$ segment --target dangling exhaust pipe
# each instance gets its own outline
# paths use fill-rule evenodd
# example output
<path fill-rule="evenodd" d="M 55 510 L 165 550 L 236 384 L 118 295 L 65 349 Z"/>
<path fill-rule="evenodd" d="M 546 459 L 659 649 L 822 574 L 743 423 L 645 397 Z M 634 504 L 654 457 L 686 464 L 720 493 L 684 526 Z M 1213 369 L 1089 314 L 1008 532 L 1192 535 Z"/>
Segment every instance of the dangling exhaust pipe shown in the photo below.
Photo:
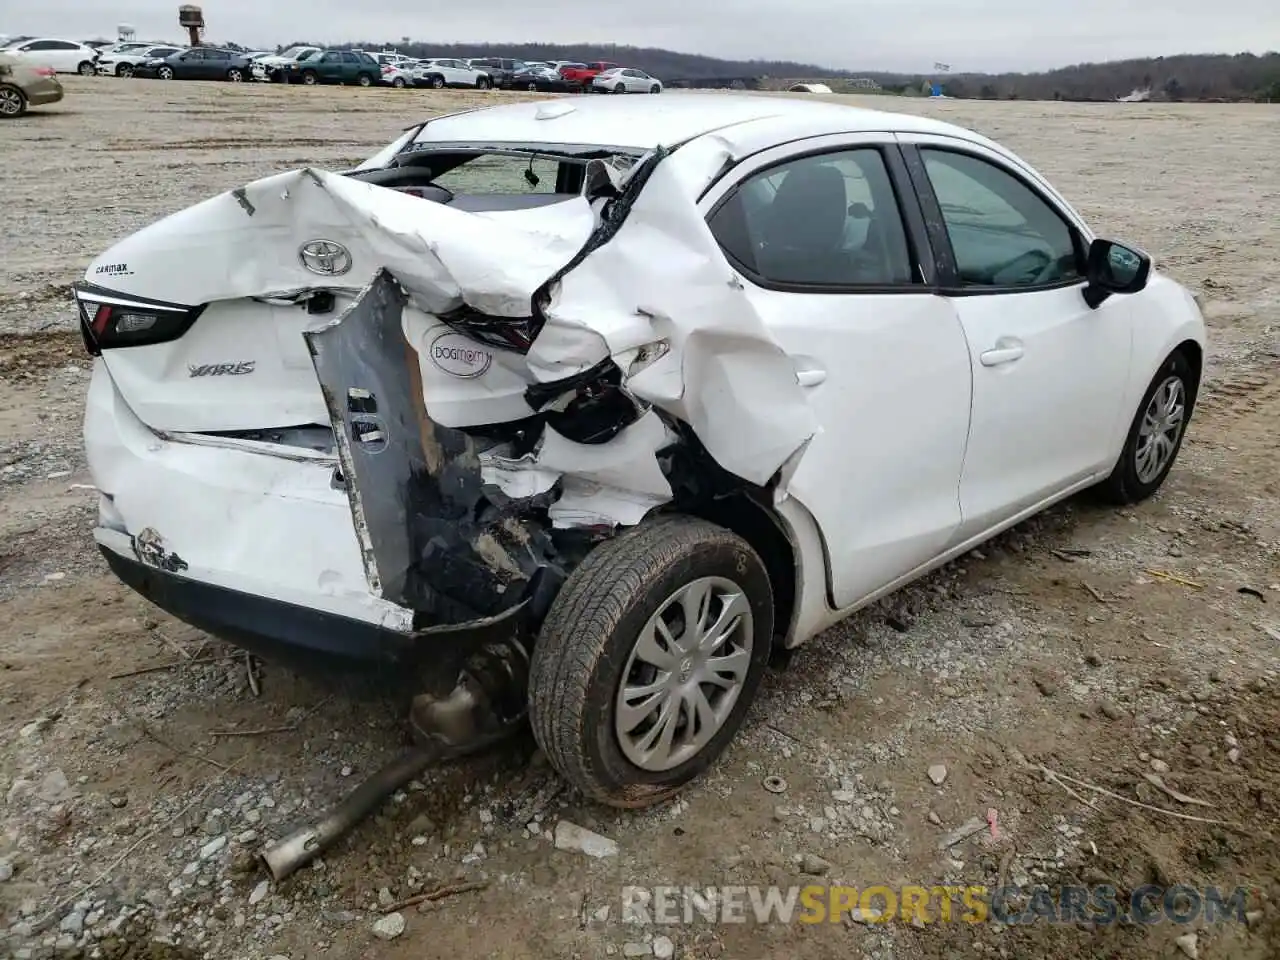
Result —
<path fill-rule="evenodd" d="M 486 646 L 465 666 L 453 691 L 442 700 L 425 693 L 414 698 L 410 711 L 410 725 L 417 746 L 382 767 L 312 824 L 299 829 L 265 848 L 260 855 L 273 880 L 280 882 L 320 855 L 370 814 L 381 803 L 432 764 L 456 758 L 484 749 L 513 732 L 524 717 L 528 674 L 528 654 L 515 640 Z"/>

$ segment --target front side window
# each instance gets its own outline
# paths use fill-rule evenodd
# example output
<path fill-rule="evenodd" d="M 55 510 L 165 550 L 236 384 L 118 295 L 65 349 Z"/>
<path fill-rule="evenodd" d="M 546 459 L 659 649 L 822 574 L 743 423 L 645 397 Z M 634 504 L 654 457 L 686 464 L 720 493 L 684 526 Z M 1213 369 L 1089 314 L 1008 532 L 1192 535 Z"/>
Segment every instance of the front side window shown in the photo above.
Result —
<path fill-rule="evenodd" d="M 1083 266 L 1074 234 L 1059 212 L 1019 178 L 991 162 L 963 153 L 922 147 L 921 154 L 945 223 L 963 286 L 969 287 L 1019 287 L 1052 285 L 1083 279 Z"/>
<path fill-rule="evenodd" d="M 769 283 L 809 285 L 906 285 L 914 281 L 908 242 L 894 191 L 881 153 L 872 147 L 802 157 L 759 172 L 742 182 L 716 210 L 708 222 L 713 234 L 733 262 L 749 275 Z"/>

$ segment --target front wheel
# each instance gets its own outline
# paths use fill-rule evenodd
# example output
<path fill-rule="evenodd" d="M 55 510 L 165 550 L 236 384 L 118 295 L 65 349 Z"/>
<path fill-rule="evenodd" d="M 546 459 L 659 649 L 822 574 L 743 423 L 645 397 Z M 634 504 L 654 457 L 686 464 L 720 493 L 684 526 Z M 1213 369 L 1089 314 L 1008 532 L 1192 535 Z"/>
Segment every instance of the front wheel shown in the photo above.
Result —
<path fill-rule="evenodd" d="M 481 77 L 476 82 L 477 89 L 484 90 L 491 89 L 492 83 L 490 79 L 486 77 Z"/>
<path fill-rule="evenodd" d="M 162 80 L 172 80 L 174 76 L 174 72 L 172 68 L 167 66 L 163 66 L 158 69 L 157 74 L 158 78 Z"/>
<path fill-rule="evenodd" d="M 406 82 L 403 77 L 396 77 L 392 82 L 392 86 L 396 88 L 403 88 L 406 86 Z"/>
<path fill-rule="evenodd" d="M 123 63 L 116 68 L 116 75 L 121 78 L 131 78 L 133 75 L 133 68 L 131 64 Z"/>
<path fill-rule="evenodd" d="M 307 71 L 302 74 L 302 81 L 304 85 L 316 85 L 318 82 L 318 77 L 316 73 L 312 71 Z"/>
<path fill-rule="evenodd" d="M 243 74 L 241 70 L 237 68 L 231 68 L 227 74 L 227 80 L 231 82 L 237 82 L 235 83 L 243 82 Z"/>
<path fill-rule="evenodd" d="M 531 92 L 535 92 L 539 89 L 536 82 L 529 82 L 527 85 L 527 90 Z"/>
<path fill-rule="evenodd" d="M 589 798 L 616 807 L 641 808 L 667 799 L 712 764 L 739 729 L 769 661 L 774 615 L 771 585 L 762 561 L 749 544 L 728 530 L 696 518 L 674 515 L 656 518 L 595 548 L 568 579 L 552 605 L 532 653 L 528 711 L 535 737 L 558 773 Z"/>
<path fill-rule="evenodd" d="M 1197 383 L 1191 364 L 1180 350 L 1167 359 L 1150 384 L 1133 419 L 1122 453 L 1111 475 L 1096 489 L 1107 500 L 1120 506 L 1146 500 L 1160 488 L 1176 460 L 1192 410 Z"/>
<path fill-rule="evenodd" d="M 442 89 L 445 85 L 444 77 L 436 76 L 431 78 L 430 84 L 433 89 Z"/>
<path fill-rule="evenodd" d="M 661 93 L 661 88 L 658 84 L 653 84 L 650 89 L 650 94 L 657 94 Z"/>
<path fill-rule="evenodd" d="M 79 63 L 77 71 L 81 76 L 96 76 L 96 68 L 93 62 L 87 61 Z"/>

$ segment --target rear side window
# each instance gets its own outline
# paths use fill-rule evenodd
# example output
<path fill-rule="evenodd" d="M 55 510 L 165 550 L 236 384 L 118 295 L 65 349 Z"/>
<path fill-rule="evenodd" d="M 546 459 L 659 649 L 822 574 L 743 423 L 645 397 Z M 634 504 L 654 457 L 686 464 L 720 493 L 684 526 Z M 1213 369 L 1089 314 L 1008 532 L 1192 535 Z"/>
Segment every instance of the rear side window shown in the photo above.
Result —
<path fill-rule="evenodd" d="M 941 211 L 964 287 L 1036 287 L 1070 282 L 1083 278 L 1083 260 L 1073 230 L 1056 210 L 1020 178 L 988 161 L 959 152 L 922 148 L 921 154 Z"/>
<path fill-rule="evenodd" d="M 889 175 L 880 152 L 873 147 L 801 157 L 757 173 L 741 183 L 713 214 L 708 223 L 721 248 L 744 273 L 767 284 L 827 286 L 902 285 L 913 283 L 913 273 L 905 230 Z"/>

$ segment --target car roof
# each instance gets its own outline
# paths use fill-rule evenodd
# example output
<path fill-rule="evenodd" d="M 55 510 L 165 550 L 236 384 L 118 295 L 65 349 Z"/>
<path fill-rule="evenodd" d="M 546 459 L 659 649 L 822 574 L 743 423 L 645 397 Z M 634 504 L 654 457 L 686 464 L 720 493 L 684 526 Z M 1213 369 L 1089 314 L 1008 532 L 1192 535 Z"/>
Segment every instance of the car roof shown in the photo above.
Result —
<path fill-rule="evenodd" d="M 938 134 L 988 142 L 983 138 L 953 125 L 923 117 L 886 112 L 819 100 L 734 93 L 668 93 L 660 97 L 609 97 L 591 96 L 504 104 L 431 119 L 416 139 L 418 143 L 559 143 L 644 150 L 681 143 L 724 128 L 766 120 L 781 120 L 789 127 L 803 127 L 805 137 L 833 133 L 882 131 Z"/>

